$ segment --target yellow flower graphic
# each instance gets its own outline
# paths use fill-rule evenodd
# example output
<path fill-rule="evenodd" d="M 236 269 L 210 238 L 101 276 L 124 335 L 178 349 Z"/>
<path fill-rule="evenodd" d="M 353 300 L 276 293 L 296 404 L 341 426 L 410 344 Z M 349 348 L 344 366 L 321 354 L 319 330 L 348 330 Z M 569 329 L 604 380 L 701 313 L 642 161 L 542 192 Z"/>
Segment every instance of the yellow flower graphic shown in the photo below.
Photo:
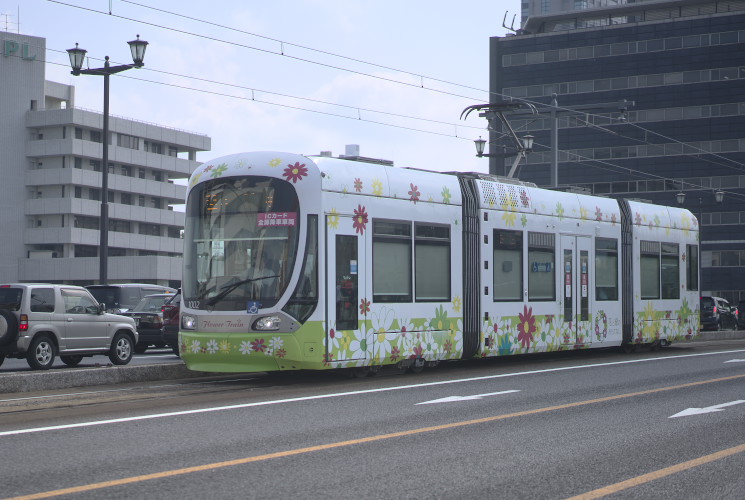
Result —
<path fill-rule="evenodd" d="M 327 216 L 327 224 L 330 228 L 337 229 L 338 229 L 339 223 L 339 217 L 338 213 L 335 208 L 332 208 L 330 212 Z"/>
<path fill-rule="evenodd" d="M 583 219 L 588 219 L 588 210 L 584 207 L 580 207 L 580 218 Z"/>
<path fill-rule="evenodd" d="M 275 158 L 269 161 L 269 166 L 273 168 L 277 167 L 278 166 L 282 163 L 282 160 L 279 158 Z"/>
<path fill-rule="evenodd" d="M 461 312 L 462 302 L 461 298 L 459 296 L 455 296 L 453 300 L 453 308 L 456 313 L 460 313 Z"/>
<path fill-rule="evenodd" d="M 227 340 L 224 340 L 219 343 L 219 350 L 224 353 L 229 353 L 231 349 L 231 345 L 230 344 Z"/>
<path fill-rule="evenodd" d="M 379 179 L 375 178 L 372 183 L 373 195 L 377 196 L 381 196 L 383 191 L 383 187 L 382 183 Z"/>

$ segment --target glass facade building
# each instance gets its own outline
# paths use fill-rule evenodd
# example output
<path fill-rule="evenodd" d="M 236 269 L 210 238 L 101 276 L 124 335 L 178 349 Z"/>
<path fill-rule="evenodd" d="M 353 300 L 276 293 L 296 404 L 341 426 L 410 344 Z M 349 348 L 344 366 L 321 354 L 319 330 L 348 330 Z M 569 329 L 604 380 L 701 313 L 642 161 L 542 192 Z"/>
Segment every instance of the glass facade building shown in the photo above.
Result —
<path fill-rule="evenodd" d="M 579 187 L 594 194 L 642 199 L 661 204 L 678 205 L 678 193 L 685 193 L 684 205 L 701 221 L 701 293 L 721 296 L 732 302 L 745 298 L 745 2 L 707 2 L 673 1 L 631 4 L 607 9 L 531 18 L 517 35 L 490 39 L 490 87 L 493 103 L 509 100 L 526 103 L 520 111 L 506 114 L 517 135 L 534 135 L 534 149 L 520 165 L 517 178 L 544 186 L 550 186 L 553 154 L 551 128 L 558 126 L 558 188 Z M 514 150 L 513 141 L 499 130 L 490 132 L 490 153 Z M 505 176 L 515 157 L 490 158 L 490 172 Z M 723 203 L 716 203 L 715 191 L 724 192 Z"/>

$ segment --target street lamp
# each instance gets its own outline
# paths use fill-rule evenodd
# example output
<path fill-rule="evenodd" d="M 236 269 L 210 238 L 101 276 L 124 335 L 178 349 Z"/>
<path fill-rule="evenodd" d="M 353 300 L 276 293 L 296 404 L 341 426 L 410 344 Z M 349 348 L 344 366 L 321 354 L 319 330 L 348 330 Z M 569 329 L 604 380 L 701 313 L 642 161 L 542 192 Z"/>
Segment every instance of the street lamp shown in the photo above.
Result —
<path fill-rule="evenodd" d="M 137 39 L 129 42 L 133 64 L 110 66 L 109 55 L 105 57 L 104 67 L 92 69 L 82 69 L 87 50 L 78 47 L 77 42 L 75 48 L 67 50 L 70 60 L 73 75 L 78 76 L 82 74 L 89 75 L 104 76 L 103 142 L 102 147 L 102 169 L 100 226 L 99 271 L 99 278 L 100 284 L 107 284 L 108 278 L 108 165 L 109 105 L 109 76 L 133 68 L 141 68 L 144 64 L 144 56 L 148 42 L 140 39 L 138 34 Z"/>
<path fill-rule="evenodd" d="M 515 137 L 517 146 L 517 156 L 508 174 L 508 177 L 512 177 L 517 166 L 522 158 L 526 158 L 527 154 L 531 152 L 533 147 L 534 138 L 531 134 L 527 134 L 519 140 Z M 511 156 L 515 153 L 495 154 L 484 153 L 485 146 L 487 141 L 480 137 L 474 142 L 477 152 L 477 157 L 503 157 Z"/>

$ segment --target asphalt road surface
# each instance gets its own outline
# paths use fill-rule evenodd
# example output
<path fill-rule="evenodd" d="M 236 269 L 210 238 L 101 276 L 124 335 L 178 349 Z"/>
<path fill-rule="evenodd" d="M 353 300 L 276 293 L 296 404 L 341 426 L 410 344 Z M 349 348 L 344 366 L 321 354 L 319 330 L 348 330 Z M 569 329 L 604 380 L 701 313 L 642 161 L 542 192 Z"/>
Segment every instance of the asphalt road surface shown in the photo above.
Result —
<path fill-rule="evenodd" d="M 617 350 L 572 352 L 448 364 L 414 375 L 388 370 L 375 377 L 348 380 L 335 373 L 256 374 L 0 396 L 1 497 L 128 498 L 304 498 L 600 498 L 742 498 L 745 487 L 745 344 L 742 340 L 676 344 L 661 351 L 642 350 L 626 355 Z"/>

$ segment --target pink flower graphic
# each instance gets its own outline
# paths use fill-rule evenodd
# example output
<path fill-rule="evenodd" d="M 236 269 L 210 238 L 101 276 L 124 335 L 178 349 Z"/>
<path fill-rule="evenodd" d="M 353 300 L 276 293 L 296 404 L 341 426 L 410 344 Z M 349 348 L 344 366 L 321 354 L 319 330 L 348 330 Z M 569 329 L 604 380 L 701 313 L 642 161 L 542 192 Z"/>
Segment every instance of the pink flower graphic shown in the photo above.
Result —
<path fill-rule="evenodd" d="M 353 227 L 355 228 L 356 233 L 363 234 L 367 224 L 368 220 L 368 215 L 365 211 L 365 207 L 358 205 L 358 209 L 354 209 Z"/>
<path fill-rule="evenodd" d="M 528 348 L 533 340 L 533 333 L 537 330 L 535 322 L 536 320 L 532 313 L 532 306 L 530 309 L 525 305 L 523 313 L 519 313 L 518 338 L 523 347 Z"/>
<path fill-rule="evenodd" d="M 265 344 L 265 340 L 263 339 L 259 339 L 252 341 L 251 344 L 252 349 L 256 352 L 265 352 L 267 347 Z"/>
<path fill-rule="evenodd" d="M 356 192 L 361 192 L 363 188 L 363 186 L 362 181 L 358 178 L 357 177 L 354 181 L 354 188 Z"/>
<path fill-rule="evenodd" d="M 362 298 L 360 302 L 360 307 L 359 305 L 361 315 L 364 315 L 370 311 L 370 301 L 366 300 L 367 299 Z"/>
<path fill-rule="evenodd" d="M 283 174 L 287 181 L 292 181 L 294 184 L 298 181 L 302 180 L 302 178 L 308 175 L 307 167 L 303 164 L 297 162 L 293 165 L 289 165 L 284 169 Z"/>
<path fill-rule="evenodd" d="M 410 183 L 411 190 L 407 193 L 410 195 L 410 200 L 414 202 L 415 204 L 420 198 L 421 194 L 418 190 L 418 187 Z"/>

